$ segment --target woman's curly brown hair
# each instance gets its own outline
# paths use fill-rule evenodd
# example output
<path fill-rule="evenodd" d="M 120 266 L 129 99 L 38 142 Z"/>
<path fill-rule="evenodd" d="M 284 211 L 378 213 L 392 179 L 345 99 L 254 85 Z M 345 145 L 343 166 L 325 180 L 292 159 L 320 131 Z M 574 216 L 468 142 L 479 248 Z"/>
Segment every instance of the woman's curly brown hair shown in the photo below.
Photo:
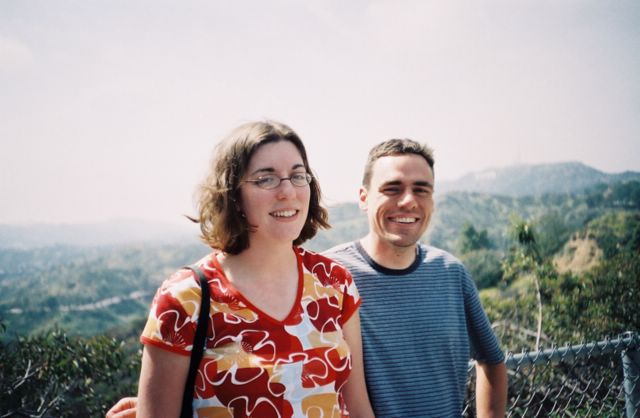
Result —
<path fill-rule="evenodd" d="M 203 183 L 199 186 L 197 198 L 201 238 L 207 245 L 230 254 L 237 254 L 249 247 L 249 233 L 253 229 L 241 212 L 240 183 L 245 174 L 251 158 L 257 149 L 264 144 L 280 141 L 290 141 L 298 150 L 308 173 L 313 174 L 309 165 L 305 148 L 299 136 L 288 126 L 274 121 L 249 122 L 236 128 L 220 143 L 216 146 L 211 164 L 211 170 Z M 315 175 L 310 184 L 310 200 L 307 218 L 300 234 L 293 244 L 298 245 L 315 236 L 319 228 L 329 228 L 327 209 L 321 206 L 321 191 Z"/>

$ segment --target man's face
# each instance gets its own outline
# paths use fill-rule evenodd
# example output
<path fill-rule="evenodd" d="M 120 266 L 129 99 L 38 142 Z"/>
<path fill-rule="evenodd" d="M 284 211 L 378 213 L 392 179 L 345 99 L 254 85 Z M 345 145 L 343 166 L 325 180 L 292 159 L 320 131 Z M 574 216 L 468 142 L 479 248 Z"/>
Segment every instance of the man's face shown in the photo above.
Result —
<path fill-rule="evenodd" d="M 379 245 L 398 247 L 413 247 L 427 229 L 434 208 L 433 195 L 434 175 L 426 160 L 422 156 L 414 154 L 402 154 L 382 157 L 374 162 L 369 188 L 360 188 L 360 207 L 367 212 L 370 231 Z"/>

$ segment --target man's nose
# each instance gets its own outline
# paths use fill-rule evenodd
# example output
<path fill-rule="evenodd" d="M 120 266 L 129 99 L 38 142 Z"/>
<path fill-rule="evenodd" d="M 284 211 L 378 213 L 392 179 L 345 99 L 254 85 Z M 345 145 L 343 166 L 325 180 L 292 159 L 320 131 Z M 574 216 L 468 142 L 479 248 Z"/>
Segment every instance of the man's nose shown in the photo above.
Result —
<path fill-rule="evenodd" d="M 417 206 L 417 200 L 415 194 L 411 191 L 407 191 L 403 193 L 398 202 L 398 206 L 405 208 L 412 208 Z"/>

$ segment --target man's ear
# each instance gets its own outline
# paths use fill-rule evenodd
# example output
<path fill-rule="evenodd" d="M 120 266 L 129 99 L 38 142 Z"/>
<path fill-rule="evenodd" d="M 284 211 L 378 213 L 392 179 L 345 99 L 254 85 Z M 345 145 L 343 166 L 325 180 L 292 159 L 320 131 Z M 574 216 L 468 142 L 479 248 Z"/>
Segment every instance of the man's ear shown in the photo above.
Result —
<path fill-rule="evenodd" d="M 366 211 L 368 207 L 367 202 L 368 193 L 366 189 L 362 186 L 359 190 L 359 206 L 361 210 Z"/>

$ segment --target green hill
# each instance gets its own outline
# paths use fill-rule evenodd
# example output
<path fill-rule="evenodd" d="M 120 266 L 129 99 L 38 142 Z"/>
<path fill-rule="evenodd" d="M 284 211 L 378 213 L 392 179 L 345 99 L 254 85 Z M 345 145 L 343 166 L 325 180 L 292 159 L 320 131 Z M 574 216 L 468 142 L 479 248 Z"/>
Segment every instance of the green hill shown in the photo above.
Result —
<path fill-rule="evenodd" d="M 207 253 L 208 249 L 201 244 L 185 245 L 138 245 L 83 248 L 59 246 L 41 248 L 33 250 L 0 250 L 0 316 L 7 327 L 9 335 L 24 335 L 53 328 L 58 326 L 79 335 L 97 335 L 120 325 L 125 325 L 135 318 L 145 314 L 154 292 L 162 281 L 176 268 L 193 262 Z"/>
<path fill-rule="evenodd" d="M 8 335 L 24 335 L 60 326 L 78 335 L 93 335 L 109 332 L 131 335 L 130 322 L 143 318 L 154 291 L 171 272 L 202 257 L 210 250 L 198 242 L 195 234 L 183 243 L 142 243 L 127 245 L 82 246 L 56 245 L 28 249 L 0 248 L 0 317 L 8 329 Z M 514 218 L 526 219 L 536 226 L 538 248 L 544 258 L 569 250 L 565 246 L 572 238 L 586 234 L 596 242 L 606 258 L 615 255 L 620 241 L 637 242 L 640 233 L 637 229 L 625 230 L 620 225 L 637 225 L 627 222 L 629 217 L 637 217 L 640 210 L 640 181 L 626 181 L 609 185 L 601 184 L 579 193 L 513 197 L 469 192 L 452 192 L 438 198 L 432 223 L 424 239 L 432 244 L 453 252 L 465 262 L 481 287 L 492 286 L 502 275 L 500 262 L 514 244 L 509 232 Z M 321 250 L 363 236 L 367 230 L 366 218 L 355 203 L 347 203 L 330 208 L 331 230 L 322 232 L 305 246 L 310 249 Z M 462 251 L 461 240 L 463 234 L 471 225 L 478 234 L 483 234 L 488 244 L 476 251 Z M 619 216 L 626 216 L 625 222 L 620 221 Z"/>

